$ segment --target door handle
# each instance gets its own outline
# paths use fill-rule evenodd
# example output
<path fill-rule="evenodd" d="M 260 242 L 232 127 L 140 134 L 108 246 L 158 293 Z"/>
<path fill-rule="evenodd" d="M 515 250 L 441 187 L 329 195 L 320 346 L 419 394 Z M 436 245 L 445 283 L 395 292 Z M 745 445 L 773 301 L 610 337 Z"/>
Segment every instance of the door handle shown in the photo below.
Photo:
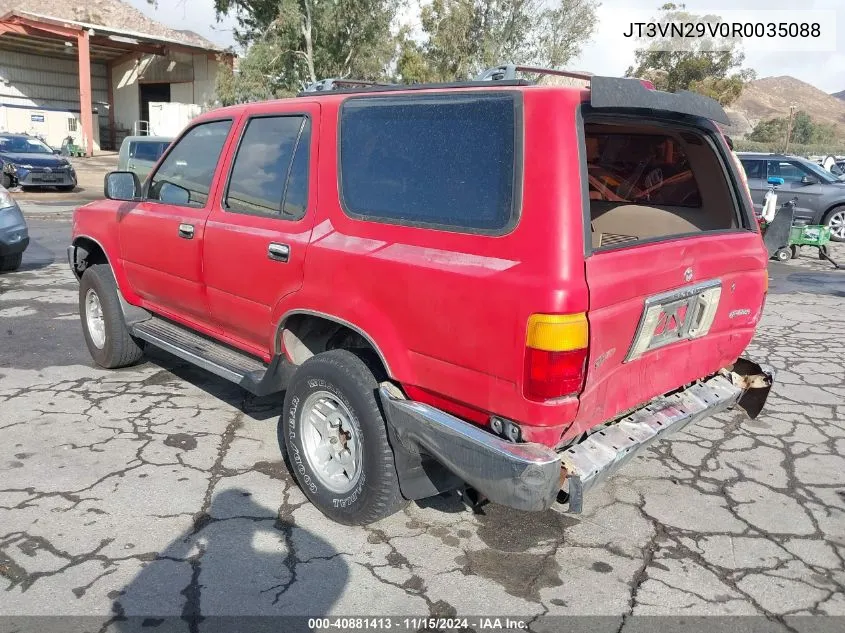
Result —
<path fill-rule="evenodd" d="M 290 253 L 290 248 L 288 244 L 270 243 L 268 249 L 268 257 L 275 261 L 284 262 L 288 262 Z"/>
<path fill-rule="evenodd" d="M 180 224 L 178 230 L 179 237 L 186 239 L 192 239 L 194 236 L 194 226 L 190 224 Z"/>

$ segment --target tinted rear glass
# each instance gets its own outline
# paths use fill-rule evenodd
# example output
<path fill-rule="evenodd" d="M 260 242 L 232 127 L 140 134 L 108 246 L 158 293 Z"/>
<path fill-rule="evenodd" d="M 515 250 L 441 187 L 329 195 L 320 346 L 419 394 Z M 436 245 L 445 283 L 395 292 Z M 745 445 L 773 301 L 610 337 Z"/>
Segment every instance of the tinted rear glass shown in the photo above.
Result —
<path fill-rule="evenodd" d="M 340 162 L 341 194 L 345 209 L 351 215 L 389 222 L 447 227 L 470 231 L 497 232 L 511 225 L 515 215 L 514 195 L 517 116 L 516 102 L 513 94 L 481 94 L 355 98 L 347 100 L 342 107 L 340 134 Z"/>
<path fill-rule="evenodd" d="M 740 160 L 745 171 L 747 178 L 752 179 L 761 179 L 765 178 L 765 161 L 759 160 Z"/>
<path fill-rule="evenodd" d="M 131 143 L 129 153 L 130 157 L 140 160 L 152 162 L 156 162 L 161 156 L 169 145 L 169 142 L 161 142 L 140 141 Z"/>

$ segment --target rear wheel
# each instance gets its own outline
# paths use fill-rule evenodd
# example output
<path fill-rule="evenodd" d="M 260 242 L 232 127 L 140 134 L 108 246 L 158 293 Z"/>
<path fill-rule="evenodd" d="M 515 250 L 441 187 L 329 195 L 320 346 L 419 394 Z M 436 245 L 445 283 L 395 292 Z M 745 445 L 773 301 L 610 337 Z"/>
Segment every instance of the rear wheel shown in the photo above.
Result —
<path fill-rule="evenodd" d="M 135 364 L 142 358 L 143 350 L 131 336 L 123 318 L 116 282 L 109 266 L 104 263 L 87 267 L 80 281 L 79 294 L 79 308 L 85 340 L 92 357 L 98 365 L 110 369 L 123 367 Z"/>
<path fill-rule="evenodd" d="M 845 242 L 845 206 L 838 206 L 831 210 L 825 220 L 825 225 L 830 228 L 831 234 L 831 240 L 839 242 Z"/>
<path fill-rule="evenodd" d="M 6 173 L 2 173 L 0 176 L 0 185 L 7 189 L 11 188 L 12 181 L 10 175 Z"/>
<path fill-rule="evenodd" d="M 399 510 L 407 503 L 401 495 L 392 450 L 388 441 L 386 426 L 377 395 L 378 383 L 373 373 L 359 357 L 347 350 L 337 349 L 314 356 L 300 366 L 287 389 L 284 410 L 279 423 L 280 442 L 287 455 L 294 475 L 308 499 L 324 514 L 337 522 L 349 525 L 365 525 L 389 516 Z"/>
<path fill-rule="evenodd" d="M 791 259 L 792 254 L 789 248 L 784 247 L 777 250 L 774 256 L 776 260 L 781 262 L 785 262 Z"/>
<path fill-rule="evenodd" d="M 10 272 L 18 269 L 22 262 L 23 253 L 16 253 L 18 254 L 4 256 L 0 257 L 0 272 Z"/>

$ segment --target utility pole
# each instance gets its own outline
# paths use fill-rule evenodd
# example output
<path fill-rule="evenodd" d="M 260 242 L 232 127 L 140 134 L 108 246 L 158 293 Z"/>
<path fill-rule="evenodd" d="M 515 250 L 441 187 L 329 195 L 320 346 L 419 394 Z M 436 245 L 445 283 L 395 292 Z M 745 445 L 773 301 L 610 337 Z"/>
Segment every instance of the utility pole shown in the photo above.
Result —
<path fill-rule="evenodd" d="M 796 105 L 792 104 L 794 105 L 790 105 L 790 109 L 787 126 L 786 137 L 786 141 L 785 146 L 784 153 L 788 153 L 789 149 L 789 145 L 792 131 L 792 124 L 794 113 L 796 109 Z"/>

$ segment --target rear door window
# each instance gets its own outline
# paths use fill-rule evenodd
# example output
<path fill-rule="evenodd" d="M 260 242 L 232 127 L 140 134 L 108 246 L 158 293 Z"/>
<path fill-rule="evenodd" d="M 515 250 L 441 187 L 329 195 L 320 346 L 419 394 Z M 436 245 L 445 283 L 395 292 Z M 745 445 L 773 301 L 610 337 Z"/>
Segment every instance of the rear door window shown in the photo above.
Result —
<path fill-rule="evenodd" d="M 252 118 L 248 123 L 234 161 L 224 202 L 224 209 L 234 212 L 276 216 L 292 220 L 302 218 L 306 211 L 310 121 L 307 117 L 297 115 Z"/>
<path fill-rule="evenodd" d="M 340 184 L 342 203 L 347 214 L 364 219 L 417 226 L 429 226 L 468 232 L 503 233 L 516 223 L 518 196 L 518 103 L 514 94 L 488 93 L 483 95 L 465 94 L 352 98 L 342 105 L 340 132 Z"/>
<path fill-rule="evenodd" d="M 765 161 L 757 160 L 742 160 L 741 163 L 748 179 L 763 179 L 766 177 L 765 172 Z"/>

